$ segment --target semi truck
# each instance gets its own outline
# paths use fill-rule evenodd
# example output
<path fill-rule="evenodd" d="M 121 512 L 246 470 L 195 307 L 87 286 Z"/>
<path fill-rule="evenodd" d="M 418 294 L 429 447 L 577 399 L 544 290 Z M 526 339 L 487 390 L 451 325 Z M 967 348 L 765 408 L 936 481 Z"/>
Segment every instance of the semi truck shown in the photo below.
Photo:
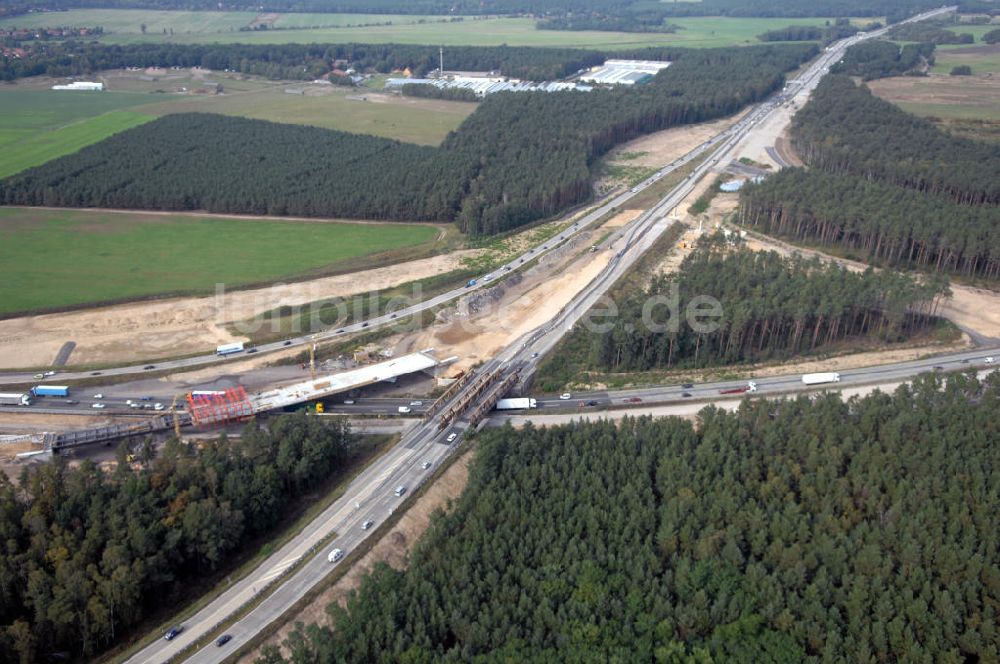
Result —
<path fill-rule="evenodd" d="M 45 396 L 68 397 L 70 388 L 66 386 L 40 385 L 32 388 L 32 394 L 36 397 Z"/>
<path fill-rule="evenodd" d="M 228 355 L 241 352 L 244 350 L 244 342 L 238 342 L 236 343 L 225 344 L 217 347 L 217 355 L 222 356 Z"/>
<path fill-rule="evenodd" d="M 719 390 L 719 394 L 725 395 L 749 393 L 757 391 L 757 384 L 753 381 L 749 381 L 747 385 L 728 389 Z"/>
<path fill-rule="evenodd" d="M 822 372 L 818 373 L 811 373 L 802 375 L 801 379 L 804 385 L 815 385 L 836 382 L 840 382 L 840 374 L 836 372 Z"/>
<path fill-rule="evenodd" d="M 498 401 L 494 409 L 499 410 L 530 409 L 537 408 L 537 400 L 533 398 L 509 398 L 497 400 Z"/>
<path fill-rule="evenodd" d="M 31 406 L 31 399 L 29 394 L 21 393 L 0 393 L 0 405 L 19 406 Z"/>

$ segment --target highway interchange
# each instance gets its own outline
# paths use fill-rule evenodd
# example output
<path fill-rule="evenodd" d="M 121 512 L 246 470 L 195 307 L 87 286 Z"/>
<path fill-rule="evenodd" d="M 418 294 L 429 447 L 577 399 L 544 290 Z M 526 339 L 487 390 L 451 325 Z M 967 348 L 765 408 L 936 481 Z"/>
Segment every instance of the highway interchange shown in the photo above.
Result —
<path fill-rule="evenodd" d="M 349 554 L 382 524 L 397 506 L 435 470 L 456 446 L 468 424 L 461 420 L 441 430 L 441 414 L 449 404 L 435 415 L 415 424 L 392 449 L 353 480 L 342 497 L 248 575 L 234 583 L 185 622 L 183 632 L 169 642 L 157 636 L 127 661 L 134 662 L 167 662 L 184 652 L 186 662 L 221 662 L 283 614 L 336 565 L 327 561 L 327 553 L 336 546 Z M 737 123 L 664 168 L 642 184 L 604 203 L 555 237 L 508 262 L 469 288 L 460 288 L 395 312 L 326 332 L 258 346 L 258 352 L 267 353 L 391 323 L 398 318 L 436 307 L 494 281 L 502 274 L 549 251 L 622 205 L 659 179 L 708 153 L 694 171 L 653 207 L 621 229 L 615 253 L 603 271 L 546 324 L 522 336 L 477 371 L 480 376 L 495 370 L 529 377 L 538 362 L 674 222 L 667 215 L 691 193 L 698 181 L 721 162 L 725 164 L 756 124 L 782 105 L 806 96 L 848 45 L 882 34 L 885 30 L 853 37 L 830 46 L 787 88 L 751 110 Z M 542 411 L 561 409 L 576 410 L 717 399 L 720 391 L 744 386 L 746 381 L 720 382 L 572 395 L 569 399 L 538 397 Z M 843 371 L 836 387 L 905 381 L 923 372 L 989 368 L 986 356 L 1000 356 L 999 349 L 982 349 L 907 362 Z M 805 389 L 798 374 L 755 378 L 759 395 L 791 393 Z M 390 410 L 404 404 L 398 400 L 371 400 L 335 405 L 332 412 L 372 414 L 376 408 Z M 214 354 L 155 363 L 155 370 L 191 367 L 220 362 Z M 106 402 L 119 411 L 124 403 L 93 398 L 100 388 L 93 388 L 72 407 L 90 409 L 95 402 Z M 103 369 L 105 376 L 143 374 L 149 364 Z M 21 372 L 0 375 L 0 383 L 32 383 L 35 375 Z M 219 648 L 213 642 L 188 650 L 198 641 L 225 632 L 234 638 Z M 65 379 L 90 378 L 91 372 L 58 374 Z M 257 605 L 230 624 L 230 618 L 253 601 Z M 909 20 L 921 20 L 949 10 L 942 7 Z M 392 489 L 402 484 L 408 493 L 398 498 Z M 372 529 L 362 529 L 363 522 L 374 521 Z"/>

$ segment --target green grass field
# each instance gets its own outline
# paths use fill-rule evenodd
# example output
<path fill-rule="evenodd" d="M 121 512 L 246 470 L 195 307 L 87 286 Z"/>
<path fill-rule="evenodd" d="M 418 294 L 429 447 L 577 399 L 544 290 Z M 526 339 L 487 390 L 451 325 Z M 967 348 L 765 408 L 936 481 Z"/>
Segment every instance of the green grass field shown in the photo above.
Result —
<path fill-rule="evenodd" d="M 204 12 L 121 9 L 80 9 L 61 12 L 26 14 L 0 19 L 0 26 L 30 28 L 53 27 L 101 27 L 107 32 L 141 35 L 141 25 L 146 24 L 147 34 L 163 34 L 163 30 L 173 29 L 175 34 L 198 33 L 219 33 L 237 30 L 253 21 L 256 14 L 249 12 Z"/>
<path fill-rule="evenodd" d="M 43 163 L 57 157 L 69 154 L 118 132 L 151 120 L 154 116 L 123 109 L 132 107 L 146 100 L 128 94 L 23 90 L 9 88 L 0 90 L 0 108 L 5 109 L 0 115 L 0 178 Z"/>
<path fill-rule="evenodd" d="M 101 74 L 109 90 L 98 93 L 49 90 L 52 80 L 26 80 L 0 88 L 0 174 L 0 179 L 78 150 L 118 132 L 166 114 L 181 112 L 213 112 L 293 124 L 302 124 L 371 135 L 436 146 L 476 108 L 474 103 L 370 95 L 371 90 L 349 91 L 343 88 L 325 89 L 321 96 L 287 94 L 285 90 L 304 87 L 303 82 L 275 82 L 212 71 L 200 80 L 186 71 L 170 71 L 154 80 L 143 80 L 140 73 L 117 70 Z M 207 83 L 214 92 L 215 83 L 223 84 L 226 94 L 177 94 L 182 87 L 192 91 Z M 367 96 L 367 101 L 348 99 Z"/>
<path fill-rule="evenodd" d="M 823 25 L 825 18 L 750 18 L 706 17 L 672 19 L 684 29 L 674 34 L 653 34 L 589 31 L 538 31 L 532 18 L 477 19 L 467 16 L 460 22 L 440 22 L 438 17 L 350 14 L 279 14 L 273 23 L 274 27 L 287 29 L 240 32 L 239 28 L 253 22 L 254 14 L 244 12 L 159 12 L 136 10 L 89 10 L 22 16 L 0 21 L 0 25 L 51 25 L 57 16 L 59 25 L 100 25 L 106 29 L 102 41 L 109 43 L 153 42 L 204 43 L 386 43 L 390 42 L 416 44 L 541 46 L 595 48 L 615 50 L 647 46 L 676 45 L 703 47 L 753 44 L 761 32 L 791 25 Z M 141 23 L 147 24 L 147 34 L 141 34 Z M 369 25 L 389 21 L 393 25 Z"/>
<path fill-rule="evenodd" d="M 935 73 L 948 74 L 954 66 L 965 65 L 970 66 L 974 74 L 982 74 L 989 73 L 996 74 L 1000 73 L 1000 45 L 979 45 L 948 48 L 938 47 L 935 52 L 935 64 L 931 71 Z"/>
<path fill-rule="evenodd" d="M 212 293 L 219 282 L 231 287 L 335 270 L 337 264 L 371 254 L 432 243 L 440 232 L 436 226 L 416 224 L 379 224 L 272 221 L 153 214 L 19 208 L 0 208 L 0 277 L 5 285 L 0 304 L 0 314 L 172 293 Z"/>

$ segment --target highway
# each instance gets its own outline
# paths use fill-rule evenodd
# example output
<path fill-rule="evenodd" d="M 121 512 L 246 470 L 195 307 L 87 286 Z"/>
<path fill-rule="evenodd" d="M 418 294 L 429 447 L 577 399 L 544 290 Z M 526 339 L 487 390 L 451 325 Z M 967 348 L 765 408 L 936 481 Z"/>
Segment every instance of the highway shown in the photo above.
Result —
<path fill-rule="evenodd" d="M 380 525 L 401 500 L 392 490 L 402 484 L 411 492 L 431 473 L 423 467 L 425 461 L 437 466 L 456 445 L 446 440 L 452 433 L 459 437 L 467 425 L 461 419 L 453 426 L 440 431 L 439 423 L 447 407 L 410 430 L 395 447 L 353 481 L 345 494 L 301 532 L 246 577 L 230 587 L 184 623 L 184 631 L 169 643 L 159 636 L 127 661 L 132 662 L 162 662 L 173 658 L 199 638 L 210 633 L 273 582 L 274 592 L 224 630 L 234 638 L 222 648 L 210 643 L 188 657 L 190 662 L 221 662 L 290 607 L 338 563 L 328 563 L 326 554 L 336 546 L 349 553 Z M 655 206 L 621 229 L 622 245 L 605 269 L 548 323 L 520 338 L 478 370 L 480 377 L 498 369 L 508 376 L 517 370 L 529 375 L 539 357 L 550 351 L 561 338 L 639 258 L 673 222 L 666 215 L 692 191 L 695 182 L 729 154 L 762 118 L 795 95 L 809 91 L 847 46 L 874 34 L 846 39 L 830 47 L 787 89 L 751 110 L 740 122 L 654 175 L 650 180 L 594 210 L 565 232 L 480 280 L 480 285 L 491 281 L 507 268 L 539 255 L 616 207 L 666 173 L 685 164 L 708 150 L 712 151 L 696 170 Z M 965 358 L 959 356 L 844 372 L 841 385 L 857 382 L 906 378 L 948 363 L 980 362 L 981 350 Z M 558 404 L 572 407 L 588 401 L 667 398 L 686 399 L 682 391 L 690 391 L 693 399 L 717 397 L 718 390 L 745 384 L 733 381 L 682 388 L 670 387 L 593 396 L 581 395 Z M 785 391 L 804 387 L 797 375 L 758 379 L 759 391 Z M 458 289 L 417 307 L 427 308 L 466 293 L 467 289 Z M 384 316 L 370 320 L 366 327 L 391 321 Z M 304 561 L 295 572 L 285 573 L 299 560 Z M 371 519 L 374 528 L 363 531 L 362 524 Z M 543 408 L 555 407 L 553 400 L 543 400 Z M 302 337 L 295 343 L 310 343 L 313 337 Z M 945 10 L 937 10 L 920 16 L 925 19 Z M 462 396 L 461 391 L 449 400 L 452 405 Z"/>

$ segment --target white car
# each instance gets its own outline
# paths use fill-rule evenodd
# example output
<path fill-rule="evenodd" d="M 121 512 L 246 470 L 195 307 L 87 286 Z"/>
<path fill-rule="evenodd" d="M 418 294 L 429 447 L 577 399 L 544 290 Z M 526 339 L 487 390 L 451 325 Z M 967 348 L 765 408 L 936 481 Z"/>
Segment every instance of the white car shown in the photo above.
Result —
<path fill-rule="evenodd" d="M 345 405 L 354 405 L 355 401 L 350 399 L 343 401 L 344 406 Z"/>
<path fill-rule="evenodd" d="M 422 469 L 424 469 L 425 470 L 430 468 L 432 464 L 431 463 L 430 461 L 425 461 L 422 465 Z"/>
<path fill-rule="evenodd" d="M 97 393 L 99 394 L 95 394 L 91 397 L 94 399 L 103 399 L 104 395 L 101 393 Z"/>
<path fill-rule="evenodd" d="M 345 554 L 341 549 L 335 547 L 328 555 L 328 561 L 332 563 L 336 562 L 343 558 Z"/>
<path fill-rule="evenodd" d="M 158 411 L 162 411 L 166 407 L 161 403 L 155 403 L 154 408 L 154 410 Z"/>
<path fill-rule="evenodd" d="M 397 486 L 394 492 L 394 495 L 398 497 L 402 496 L 406 491 L 406 487 L 403 485 L 399 485 L 401 486 Z"/>
<path fill-rule="evenodd" d="M 423 405 L 423 402 L 418 400 L 419 401 L 411 401 L 409 405 L 409 406 L 414 407 L 418 407 Z"/>
<path fill-rule="evenodd" d="M 44 377 L 48 377 L 56 375 L 57 372 L 55 371 L 45 371 L 43 375 Z"/>
<path fill-rule="evenodd" d="M 454 441 L 457 437 L 457 433 L 452 433 L 447 436 L 447 442 L 450 443 Z"/>
<path fill-rule="evenodd" d="M 571 393 L 564 393 L 559 396 L 560 401 L 561 400 L 568 400 L 572 398 L 572 397 Z"/>
<path fill-rule="evenodd" d="M 995 362 L 995 358 L 993 356 L 989 356 L 985 358 L 985 363 L 988 364 L 992 364 Z"/>
<path fill-rule="evenodd" d="M 95 403 L 90 407 L 97 409 L 103 409 L 106 407 L 105 404 L 101 403 Z"/>
<path fill-rule="evenodd" d="M 374 522 L 372 522 L 374 521 L 369 519 L 364 522 L 361 527 L 365 531 L 369 529 L 373 526 Z"/>

